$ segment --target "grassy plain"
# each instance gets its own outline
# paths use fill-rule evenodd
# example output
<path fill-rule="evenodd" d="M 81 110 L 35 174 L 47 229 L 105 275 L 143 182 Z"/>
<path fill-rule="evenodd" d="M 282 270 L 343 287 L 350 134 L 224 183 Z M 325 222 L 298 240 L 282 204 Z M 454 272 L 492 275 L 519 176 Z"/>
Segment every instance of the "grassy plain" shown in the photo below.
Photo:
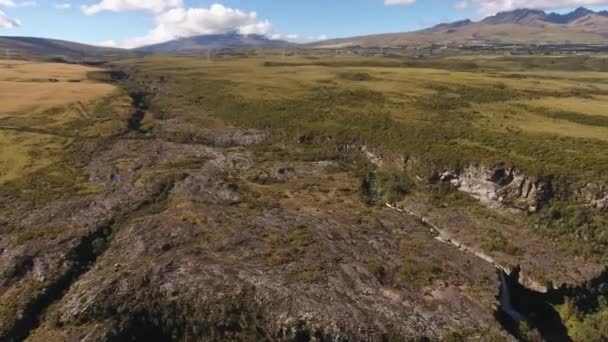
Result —
<path fill-rule="evenodd" d="M 309 57 L 264 55 L 246 58 L 222 56 L 209 61 L 204 57 L 154 57 L 116 62 L 114 67 L 125 71 L 129 78 L 125 84 L 129 90 L 147 92 L 151 112 L 158 120 L 147 120 L 146 136 L 162 138 L 162 126 L 185 122 L 200 131 L 224 124 L 269 130 L 274 140 L 269 144 L 250 148 L 257 158 L 268 157 L 268 169 L 280 161 L 288 165 L 295 161 L 337 161 L 336 172 L 329 177 L 312 176 L 300 182 L 272 184 L 249 182 L 242 192 L 257 199 L 253 208 L 281 206 L 289 209 L 314 212 L 337 204 L 360 201 L 359 184 L 371 166 L 364 160 L 343 161 L 339 146 L 366 145 L 378 150 L 413 157 L 429 165 L 460 166 L 476 162 L 491 164 L 502 162 L 516 166 L 529 174 L 551 175 L 579 181 L 606 181 L 608 134 L 604 101 L 608 96 L 608 74 L 603 71 L 602 58 L 482 56 L 429 57 L 417 59 L 366 57 L 350 55 Z M 131 100 L 125 91 L 103 84 L 109 91 L 74 92 L 68 88 L 44 88 L 57 97 L 50 102 L 34 93 L 16 112 L 0 112 L 0 143 L 7 148 L 0 150 L 0 180 L 3 195 L 10 192 L 50 201 L 52 196 L 89 189 L 81 171 L 70 159 L 92 154 L 89 143 L 102 150 L 112 138 L 129 139 L 126 128 L 131 119 Z M 554 204 L 552 209 L 533 217 L 554 223 L 539 233 L 568 245 L 579 254 L 603 255 L 608 244 L 601 215 L 583 215 L 568 204 L 559 207 Z M 86 68 L 77 72 L 64 65 L 48 65 L 44 73 L 38 64 L 15 63 L 7 83 L 33 83 L 43 88 L 69 85 L 98 87 L 94 80 L 85 80 Z M 413 246 L 403 243 L 403 259 L 399 271 L 399 281 L 422 287 L 440 271 L 431 255 L 424 261 L 411 257 Z M 291 244 L 297 253 L 314 243 L 307 226 L 299 226 L 287 236 L 270 236 L 277 250 L 269 256 L 269 264 L 291 262 L 300 255 L 285 248 Z M 420 190 L 408 177 L 394 170 L 382 169 L 377 174 L 378 196 L 392 202 Z M 500 230 L 490 227 L 486 236 L 487 248 L 515 256 L 521 252 Z M 471 211 L 480 209 L 465 196 L 448 201 L 451 195 L 438 194 L 437 206 L 453 206 L 456 201 Z M 294 274 L 295 281 L 313 279 L 322 271 L 308 270 Z M 370 263 L 369 268 L 381 276 L 384 272 L 381 264 Z M 29 64 L 31 68 L 19 82 L 17 70 L 27 70 Z M 181 142 L 190 143 L 191 133 L 184 132 Z M 582 229 L 589 234 L 589 240 L 577 238 Z M 367 234 L 355 223 L 352 233 Z M 171 165 L 172 170 L 197 166 L 193 165 Z M 522 237 L 531 232 L 530 227 L 521 227 Z M 491 216 L 487 219 L 492 225 L 501 218 Z M 261 170 L 255 170 L 248 179 L 255 179 Z M 67 67 L 63 76 L 56 72 Z"/>
<path fill-rule="evenodd" d="M 0 60 L 0 100 L 2 104 L 0 111 L 0 118 L 10 113 L 38 112 L 59 106 L 76 102 L 86 102 L 113 92 L 116 88 L 108 84 L 91 82 L 87 80 L 87 73 L 96 69 L 78 65 L 53 63 L 40 63 L 6 60 Z"/>
<path fill-rule="evenodd" d="M 131 108 L 129 97 L 113 85 L 88 80 L 87 74 L 98 69 L 77 65 L 53 63 L 40 63 L 10 60 L 0 60 L 0 139 L 3 147 L 0 151 L 0 183 L 18 179 L 41 170 L 61 161 L 66 147 L 77 137 L 107 134 L 124 128 L 123 116 L 128 116 Z"/>
<path fill-rule="evenodd" d="M 318 57 L 257 57 L 243 58 L 225 57 L 211 61 L 195 57 L 155 57 L 119 63 L 120 68 L 143 71 L 152 83 L 162 77 L 168 80 L 167 93 L 155 100 L 154 105 L 171 116 L 188 116 L 195 118 L 205 112 L 234 124 L 280 131 L 290 136 L 305 135 L 328 138 L 334 142 L 357 142 L 420 158 L 436 165 L 456 166 L 474 162 L 492 164 L 502 162 L 514 165 L 528 173 L 589 180 L 605 180 L 608 157 L 604 152 L 608 146 L 608 128 L 604 120 L 605 99 L 608 94 L 608 74 L 602 71 L 602 58 L 543 57 L 480 56 L 475 59 L 466 57 L 405 59 L 341 55 Z"/>

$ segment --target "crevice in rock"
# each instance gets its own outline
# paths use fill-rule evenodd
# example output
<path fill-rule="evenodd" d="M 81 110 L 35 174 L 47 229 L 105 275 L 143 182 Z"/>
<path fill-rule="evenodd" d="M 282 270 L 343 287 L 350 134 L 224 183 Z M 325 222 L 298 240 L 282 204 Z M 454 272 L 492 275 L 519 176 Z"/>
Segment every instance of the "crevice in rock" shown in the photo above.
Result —
<path fill-rule="evenodd" d="M 66 271 L 50 283 L 33 298 L 23 310 L 20 316 L 6 332 L 4 336 L 0 336 L 1 341 L 21 341 L 26 339 L 41 323 L 45 312 L 52 304 L 60 300 L 75 282 L 83 275 L 91 269 L 99 257 L 107 250 L 116 231 L 133 217 L 152 210 L 157 211 L 162 208 L 176 182 L 177 177 L 170 177 L 158 183 L 156 191 L 145 200 L 141 202 L 134 208 L 119 214 L 109 221 L 96 227 L 80 240 L 70 253 L 66 263 L 68 267 Z"/>
<path fill-rule="evenodd" d="M 157 342 L 174 341 L 178 339 L 178 336 L 170 334 L 159 324 L 158 320 L 155 320 L 145 314 L 139 314 L 133 316 L 126 325 L 127 326 L 114 336 L 110 337 L 112 341 L 121 342 L 135 342 L 139 341 L 146 342 Z"/>
<path fill-rule="evenodd" d="M 6 271 L 2 276 L 0 283 L 0 288 L 10 286 L 11 283 L 21 278 L 27 274 L 33 268 L 34 264 L 34 258 L 30 255 L 23 255 L 17 257 L 14 264 L 12 268 Z"/>
<path fill-rule="evenodd" d="M 141 123 L 145 116 L 146 112 L 148 108 L 147 95 L 145 92 L 139 91 L 129 93 L 132 100 L 133 111 L 131 116 L 127 122 L 127 127 L 129 133 L 134 131 L 138 132 L 142 132 Z"/>
<path fill-rule="evenodd" d="M 363 179 L 361 185 L 362 192 L 365 200 L 367 204 L 373 205 L 378 204 L 377 179 L 375 171 L 374 172 L 369 172 Z"/>
<path fill-rule="evenodd" d="M 18 341 L 25 340 L 33 330 L 37 328 L 41 321 L 41 317 L 45 310 L 56 301 L 62 298 L 64 294 L 79 277 L 91 268 L 96 259 L 103 251 L 98 249 L 93 249 L 93 242 L 99 239 L 105 239 L 109 237 L 112 232 L 114 221 L 111 221 L 96 228 L 89 234 L 82 238 L 78 244 L 72 251 L 68 260 L 69 268 L 60 276 L 39 293 L 24 309 L 19 318 L 7 332 L 5 336 L 0 336 L 2 340 L 11 341 Z"/>
<path fill-rule="evenodd" d="M 549 299 L 549 294 L 535 291 L 522 286 L 519 280 L 521 270 L 517 268 L 509 274 L 503 273 L 499 274 L 501 280 L 501 284 L 499 297 L 500 305 L 496 313 L 496 317 L 506 330 L 518 339 L 523 340 L 527 339 L 526 332 L 521 331 L 520 324 L 525 321 L 531 329 L 535 329 L 540 336 L 544 341 L 567 342 L 571 341 L 567 329 L 562 320 L 559 314 L 552 305 L 553 304 Z"/>
<path fill-rule="evenodd" d="M 150 289 L 145 296 L 139 298 L 137 303 L 127 304 L 132 308 L 136 308 L 135 311 L 124 310 L 122 316 L 113 317 L 116 321 L 113 333 L 107 339 L 113 341 L 141 341 L 146 342 L 211 340 L 215 341 L 234 340 L 275 340 L 268 332 L 258 313 L 262 311 L 257 305 L 251 302 L 233 298 L 221 303 L 215 303 L 208 307 L 193 307 L 188 304 L 181 304 L 167 298 L 156 290 Z"/>
<path fill-rule="evenodd" d="M 564 300 L 564 294 L 556 295 L 560 290 L 550 290 L 546 293 L 539 292 L 526 288 L 520 280 L 521 270 L 518 266 L 512 270 L 499 264 L 488 255 L 447 237 L 445 233 L 440 228 L 433 224 L 426 218 L 410 211 L 387 204 L 388 207 L 418 219 L 425 226 L 431 229 L 436 235 L 436 239 L 457 248 L 465 253 L 471 254 L 496 268 L 501 284 L 497 298 L 501 304 L 495 313 L 495 317 L 505 330 L 520 340 L 524 339 L 520 330 L 520 323 L 525 320 L 532 328 L 536 329 L 542 338 L 547 341 L 566 342 L 571 340 L 568 335 L 567 330 L 560 317 L 551 304 Z M 605 279 L 608 280 L 608 273 Z M 556 297 L 551 301 L 551 297 Z"/>

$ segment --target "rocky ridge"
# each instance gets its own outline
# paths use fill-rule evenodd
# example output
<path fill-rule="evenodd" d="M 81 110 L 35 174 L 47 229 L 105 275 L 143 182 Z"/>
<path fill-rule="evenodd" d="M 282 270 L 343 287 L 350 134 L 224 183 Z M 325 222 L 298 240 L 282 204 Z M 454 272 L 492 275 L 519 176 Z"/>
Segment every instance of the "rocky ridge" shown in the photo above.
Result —
<path fill-rule="evenodd" d="M 494 318 L 498 280 L 494 268 L 456 249 L 444 248 L 421 223 L 387 208 L 368 207 L 360 197 L 359 179 L 331 161 L 308 161 L 297 157 L 297 151 L 288 151 L 296 156 L 284 161 L 261 149 L 275 150 L 281 146 L 266 146 L 263 132 L 227 128 L 194 132 L 195 143 L 149 138 L 150 132 L 129 131 L 124 139 L 118 136 L 81 159 L 82 169 L 97 190 L 89 195 L 65 198 L 25 212 L 17 210 L 5 220 L 0 241 L 0 338 L 8 341 L 74 339 L 83 341 L 192 339 L 355 340 L 379 340 L 410 337 L 442 338 L 465 327 L 474 327 L 466 336 L 479 341 L 487 334 L 506 335 Z M 188 124 L 166 121 L 158 128 L 169 132 L 173 123 L 181 127 Z"/>

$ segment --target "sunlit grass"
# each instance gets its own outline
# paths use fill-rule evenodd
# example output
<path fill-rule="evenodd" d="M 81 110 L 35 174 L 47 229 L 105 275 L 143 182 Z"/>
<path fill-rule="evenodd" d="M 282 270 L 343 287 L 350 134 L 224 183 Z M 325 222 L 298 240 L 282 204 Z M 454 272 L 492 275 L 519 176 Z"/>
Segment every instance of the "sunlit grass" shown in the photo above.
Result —
<path fill-rule="evenodd" d="M 589 70 L 597 60 L 541 58 L 481 58 L 479 62 L 435 58 L 421 61 L 374 57 L 343 56 L 317 58 L 260 56 L 260 57 L 219 59 L 212 61 L 194 57 L 155 57 L 121 63 L 121 67 L 143 69 L 150 81 L 171 74 L 164 93 L 153 102 L 156 107 L 165 109 L 173 116 L 194 119 L 203 111 L 232 124 L 281 131 L 290 136 L 301 134 L 332 137 L 335 143 L 354 141 L 387 149 L 441 165 L 462 165 L 473 162 L 497 163 L 506 162 L 533 174 L 541 173 L 585 179 L 602 179 L 608 159 L 601 156 L 608 145 L 608 127 L 575 115 L 597 114 L 602 110 L 595 106 L 608 92 L 604 73 Z M 546 113 L 569 110 L 569 116 Z M 568 64 L 568 71 L 554 70 L 562 64 Z M 546 74 L 538 71 L 542 64 L 550 71 Z M 531 64 L 530 72 L 521 71 Z"/>

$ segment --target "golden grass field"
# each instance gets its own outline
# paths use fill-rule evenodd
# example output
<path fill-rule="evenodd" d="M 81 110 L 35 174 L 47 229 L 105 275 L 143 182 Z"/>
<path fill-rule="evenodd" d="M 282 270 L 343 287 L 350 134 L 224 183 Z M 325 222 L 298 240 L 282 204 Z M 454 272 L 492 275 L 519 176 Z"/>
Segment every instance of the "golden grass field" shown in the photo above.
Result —
<path fill-rule="evenodd" d="M 78 65 L 51 63 L 41 63 L 7 60 L 0 60 L 0 104 L 0 119 L 3 114 L 30 112 L 39 112 L 54 107 L 76 102 L 86 102 L 113 92 L 116 88 L 108 84 L 96 83 L 87 80 L 86 74 L 97 69 Z"/>
<path fill-rule="evenodd" d="M 112 113 L 105 113 L 106 117 L 100 119 L 93 125 L 87 124 L 100 100 L 109 97 L 116 98 L 113 105 L 121 107 L 114 111 L 123 114 L 131 109 L 128 96 L 117 96 L 120 92 L 117 88 L 111 85 L 88 80 L 87 73 L 98 69 L 77 65 L 53 63 L 44 63 L 9 60 L 0 60 L 0 143 L 3 147 L 0 151 L 0 184 L 40 170 L 60 160 L 63 148 L 71 142 L 73 136 L 87 134 L 95 135 L 95 130 L 114 130 L 122 128 L 124 122 L 110 120 Z M 82 129 L 75 129 L 80 125 Z"/>
<path fill-rule="evenodd" d="M 586 68 L 602 62 L 601 57 L 579 60 L 555 57 L 456 56 L 424 61 L 413 67 L 391 58 L 367 58 L 351 55 L 317 58 L 297 56 L 284 57 L 263 55 L 249 58 L 223 58 L 212 61 L 195 57 L 155 57 L 119 62 L 118 67 L 128 66 L 142 69 L 153 78 L 169 74 L 176 82 L 156 102 L 157 110 L 167 110 L 174 116 L 197 116 L 205 110 L 231 123 L 270 128 L 282 128 L 304 130 L 322 130 L 331 134 L 341 132 L 406 153 L 428 154 L 429 159 L 450 162 L 484 161 L 489 162 L 507 161 L 530 171 L 598 177 L 604 168 L 604 157 L 598 154 L 608 142 L 608 74 Z M 27 145 L 28 155 L 39 146 L 33 139 L 37 132 L 56 136 L 51 142 L 44 138 L 45 144 L 66 144 L 72 136 L 93 136 L 115 132 L 123 128 L 130 108 L 130 99 L 114 86 L 87 79 L 87 73 L 98 69 L 75 65 L 10 61 L 1 61 L 0 67 L 7 70 L 0 75 L 0 126 L 27 128 L 30 135 L 18 139 L 21 150 Z M 7 155 L 24 154 L 12 146 L 3 152 L 4 165 L 13 165 L 13 172 L 3 171 L 0 181 L 10 179 L 27 169 L 28 162 L 8 163 Z M 373 126 L 386 118 L 395 122 L 390 132 L 375 132 Z M 476 67 L 464 70 L 461 63 L 474 63 Z M 201 104 L 196 98 L 205 98 Z"/>

